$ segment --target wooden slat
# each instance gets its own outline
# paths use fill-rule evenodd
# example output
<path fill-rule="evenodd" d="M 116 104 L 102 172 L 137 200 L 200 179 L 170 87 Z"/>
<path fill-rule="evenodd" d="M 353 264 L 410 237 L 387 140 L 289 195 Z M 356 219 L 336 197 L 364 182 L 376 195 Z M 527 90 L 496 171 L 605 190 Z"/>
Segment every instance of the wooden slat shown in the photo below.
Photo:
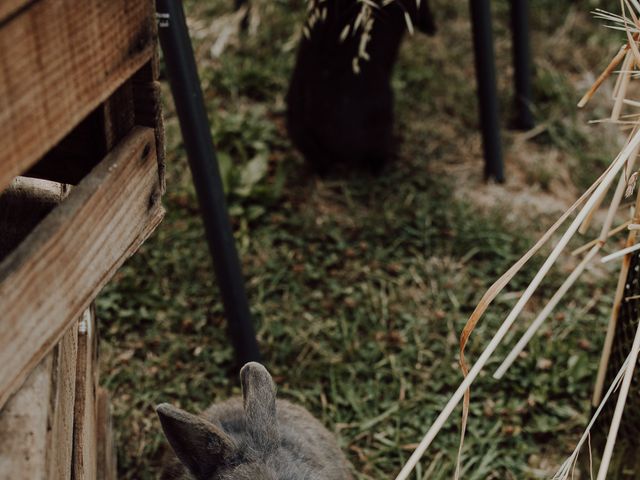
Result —
<path fill-rule="evenodd" d="M 73 436 L 73 429 L 77 356 L 78 350 L 78 326 L 74 323 L 65 334 L 53 353 L 53 369 L 52 388 L 50 400 L 50 411 L 48 439 L 47 464 L 48 480 L 69 480 L 71 476 Z"/>
<path fill-rule="evenodd" d="M 152 0 L 40 0 L 29 4 L 0 27 L 0 146 L 3 153 L 0 157 L 0 191 L 15 177 L 25 171 L 57 143 L 136 71 L 153 58 L 155 43 L 155 22 Z"/>
<path fill-rule="evenodd" d="M 161 174 L 163 191 L 164 193 L 164 180 L 165 141 L 161 94 L 161 85 L 157 80 L 158 70 L 156 57 L 147 64 L 139 71 L 132 78 L 135 119 L 135 124 L 154 128 L 156 135 L 156 148 Z"/>
<path fill-rule="evenodd" d="M 41 222 L 20 246 L 0 264 L 0 400 L 0 409 L 11 393 L 15 392 L 28 373 L 56 343 L 73 320 L 78 317 L 126 258 L 131 255 L 155 228 L 164 214 L 160 202 L 161 192 L 155 148 L 154 130 L 136 126 L 127 137 L 79 184 L 73 188 L 67 199 Z"/>
<path fill-rule="evenodd" d="M 116 452 L 113 441 L 112 421 L 110 399 L 108 391 L 99 387 L 97 393 L 97 436 L 98 452 L 97 475 L 97 480 L 117 480 L 117 465 Z"/>
<path fill-rule="evenodd" d="M 51 385 L 52 355 L 48 355 L 28 377 L 22 389 L 14 395 L 1 411 L 0 420 L 0 479 L 6 479 L 20 478 L 38 480 L 46 480 L 47 421 L 49 414 L 49 400 Z"/>
<path fill-rule="evenodd" d="M 25 478 L 61 480 L 70 478 L 73 411 L 75 387 L 75 353 L 77 340 L 76 329 L 74 325 L 65 335 L 60 343 L 32 374 L 23 387 L 7 404 L 4 411 L 0 412 L 0 463 L 0 478 Z M 0 194 L 0 260 L 18 245 L 54 207 L 63 200 L 67 192 L 63 185 L 36 179 L 17 177 L 9 188 Z M 26 442 L 19 441 L 23 436 Z"/>
<path fill-rule="evenodd" d="M 78 329 L 78 355 L 76 375 L 73 439 L 73 452 L 72 479 L 77 480 L 97 480 L 97 417 L 96 404 L 97 374 L 97 342 L 95 312 L 94 308 L 89 308 L 84 313 Z"/>
<path fill-rule="evenodd" d="M 17 478 L 51 480 L 69 480 L 71 476 L 76 367 L 77 335 L 78 325 L 74 324 L 51 353 L 31 373 L 21 389 L 11 398 L 0 412 L 0 478 Z"/>

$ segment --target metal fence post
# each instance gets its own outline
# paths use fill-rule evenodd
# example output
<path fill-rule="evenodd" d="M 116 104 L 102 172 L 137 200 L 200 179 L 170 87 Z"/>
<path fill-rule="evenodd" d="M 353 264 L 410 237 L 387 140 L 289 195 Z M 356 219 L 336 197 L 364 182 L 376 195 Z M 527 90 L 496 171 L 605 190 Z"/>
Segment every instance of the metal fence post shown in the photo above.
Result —
<path fill-rule="evenodd" d="M 533 128 L 534 122 L 531 110 L 532 89 L 531 82 L 531 60 L 529 36 L 529 21 L 528 0 L 511 0 L 511 20 L 513 51 L 514 77 L 515 89 L 515 106 L 516 110 L 515 123 L 515 128 L 526 130 Z"/>
<path fill-rule="evenodd" d="M 232 230 L 229 219 L 218 165 L 202 93 L 194 55 L 181 0 L 156 0 L 159 23 L 159 36 L 169 81 L 178 117 L 204 224 L 205 232 L 228 322 L 228 329 L 238 362 L 242 364 L 260 359 L 259 352 Z"/>
<path fill-rule="evenodd" d="M 490 0 L 470 0 L 470 7 L 472 23 L 473 37 L 480 117 L 480 126 L 482 134 L 485 163 L 485 176 L 500 182 L 504 181 L 504 175 L 501 142 L 498 101 L 496 87 L 496 78 L 494 53 L 491 22 Z"/>

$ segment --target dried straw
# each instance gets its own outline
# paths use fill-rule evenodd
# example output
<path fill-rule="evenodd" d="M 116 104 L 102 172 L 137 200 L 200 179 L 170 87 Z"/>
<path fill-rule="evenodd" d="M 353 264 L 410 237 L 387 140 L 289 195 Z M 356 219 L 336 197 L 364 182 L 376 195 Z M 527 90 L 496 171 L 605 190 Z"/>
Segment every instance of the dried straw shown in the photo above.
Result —
<path fill-rule="evenodd" d="M 591 195 L 591 190 L 584 206 L 562 236 L 516 304 L 459 386 L 425 435 L 420 443 L 396 478 L 396 480 L 403 480 L 407 478 L 428 447 L 435 438 L 463 396 L 468 396 L 467 390 L 483 368 L 522 311 L 524 307 L 562 252 L 602 193 L 607 189 L 632 154 L 640 145 L 640 133 L 636 132 L 630 141 L 601 177 L 591 187 L 597 186 Z M 529 252 L 506 273 L 510 273 L 517 266 L 513 274 L 527 261 Z M 465 345 L 471 331 L 466 328 L 462 335 L 461 346 Z M 482 299 L 475 311 L 484 312 L 489 303 L 483 304 Z M 502 279 L 505 285 L 511 277 L 506 274 L 495 284 L 500 284 Z M 474 318 L 473 313 L 467 325 L 474 325 L 480 317 Z M 492 292 L 489 296 L 491 301 L 504 285 L 500 285 L 498 292 Z M 464 362 L 463 350 L 461 352 L 461 361 Z M 468 416 L 468 404 L 465 410 Z"/>
<path fill-rule="evenodd" d="M 611 28 L 622 30 L 626 33 L 626 42 L 580 101 L 579 107 L 584 106 L 608 77 L 622 64 L 614 90 L 612 111 L 610 117 L 601 121 L 633 126 L 629 139 L 620 153 L 600 177 L 582 196 L 538 241 L 534 246 L 490 287 L 478 304 L 461 333 L 460 344 L 460 365 L 465 377 L 425 435 L 396 478 L 402 480 L 407 478 L 460 401 L 464 398 L 459 457 L 464 439 L 469 412 L 470 386 L 480 373 L 548 272 L 553 266 L 568 243 L 578 230 L 585 231 L 594 218 L 594 214 L 606 196 L 608 190 L 616 176 L 620 176 L 616 190 L 603 223 L 599 237 L 576 250 L 574 254 L 589 251 L 542 310 L 524 335 L 495 374 L 496 378 L 501 377 L 544 321 L 598 253 L 608 238 L 630 226 L 627 247 L 640 248 L 640 244 L 635 247 L 635 225 L 640 225 L 640 203 L 637 203 L 633 220 L 626 222 L 612 230 L 611 227 L 623 197 L 628 196 L 633 189 L 637 174 L 629 175 L 631 169 L 640 148 L 639 118 L 635 114 L 623 115 L 624 106 L 639 107 L 640 103 L 626 98 L 630 79 L 638 77 L 636 69 L 640 64 L 640 50 L 637 44 L 640 37 L 640 22 L 636 14 L 640 11 L 640 0 L 621 0 L 622 14 L 616 15 L 600 10 L 596 11 L 596 16 L 610 23 Z M 492 301 L 525 264 L 550 238 L 564 222 L 580 206 L 579 212 L 559 240 L 498 330 L 470 370 L 467 366 L 464 351 L 470 336 L 478 322 Z M 575 465 L 578 451 L 589 435 L 595 416 L 571 457 L 563 465 L 553 479 L 567 479 Z M 621 371 L 601 403 L 601 388 L 594 397 L 601 404 L 595 415 L 600 413 L 602 406 L 624 374 L 626 382 L 632 367 L 627 361 L 626 372 Z M 623 289 L 626 276 L 624 264 L 628 262 L 629 248 L 608 256 L 610 259 L 624 257 L 621 279 Z M 619 282 L 609 330 L 615 327 L 616 311 L 624 293 Z M 609 454 L 613 446 L 620 418 L 614 417 L 610 432 Z M 608 361 L 606 342 L 600 366 L 600 372 Z M 621 417 L 624 401 L 622 393 L 619 398 L 617 411 Z M 640 328 L 637 339 L 632 356 L 640 351 Z M 612 335 L 608 332 L 607 341 L 612 340 Z M 458 458 L 457 476 L 460 467 Z"/>

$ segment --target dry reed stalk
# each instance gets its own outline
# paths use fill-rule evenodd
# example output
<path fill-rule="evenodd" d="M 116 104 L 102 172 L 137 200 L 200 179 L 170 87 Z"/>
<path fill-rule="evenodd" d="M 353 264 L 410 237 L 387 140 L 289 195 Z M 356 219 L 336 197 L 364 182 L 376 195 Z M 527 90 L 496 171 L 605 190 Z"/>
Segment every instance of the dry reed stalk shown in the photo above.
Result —
<path fill-rule="evenodd" d="M 624 374 L 629 363 L 629 355 L 625 360 L 601 402 L 599 404 L 582 436 L 578 442 L 571 455 L 563 463 L 551 480 L 567 480 L 572 469 L 572 466 L 576 464 L 577 457 L 585 441 L 590 441 L 590 432 L 608 400 L 618 386 Z"/>
<path fill-rule="evenodd" d="M 592 185 L 560 218 L 538 241 L 534 246 L 499 279 L 489 288 L 476 307 L 466 324 L 461 334 L 460 343 L 460 354 L 459 363 L 464 376 L 466 377 L 469 372 L 465 359 L 464 352 L 469 338 L 477 323 L 486 309 L 493 300 L 520 269 L 546 242 L 557 229 L 573 212 L 593 191 L 611 168 L 610 165 L 601 176 Z M 454 479 L 458 479 L 461 466 L 460 462 L 466 431 L 469 410 L 470 396 L 469 388 L 465 393 L 463 403 L 459 449 Z"/>
<path fill-rule="evenodd" d="M 632 170 L 638 155 L 638 149 L 636 148 L 631 154 L 625 165 L 625 170 L 620 175 L 619 181 L 603 224 L 601 230 L 598 240 L 603 243 L 607 241 L 615 215 L 626 192 L 627 188 L 627 182 L 626 171 Z"/>
<path fill-rule="evenodd" d="M 581 254 L 588 250 L 600 241 L 600 238 L 596 238 L 570 252 L 572 256 L 580 255 Z M 623 231 L 627 229 L 631 229 L 630 221 L 627 221 L 609 231 L 607 238 L 610 238 Z M 638 226 L 640 230 L 640 225 L 638 225 Z"/>
<path fill-rule="evenodd" d="M 613 304 L 602 352 L 592 399 L 592 405 L 597 405 L 600 401 L 602 394 L 608 364 L 611 352 L 620 307 L 624 297 L 625 286 L 631 260 L 630 255 L 625 255 L 620 271 Z M 632 223 L 636 223 L 640 222 L 640 191 L 636 198 L 636 203 Z M 631 247 L 636 243 L 637 230 L 631 230 L 628 235 L 626 245 L 627 247 Z"/>
<path fill-rule="evenodd" d="M 622 264 L 619 275 L 613 304 L 610 316 L 600 361 L 592 398 L 592 406 L 597 405 L 600 401 L 602 394 L 608 364 L 611 352 L 619 311 L 624 295 L 626 280 L 630 263 L 629 259 L 625 257 Z"/>
<path fill-rule="evenodd" d="M 614 195 L 612 199 L 599 236 L 589 252 L 565 280 L 549 301 L 541 311 L 524 334 L 492 376 L 496 379 L 500 379 L 520 354 L 560 301 L 577 280 L 605 243 L 609 235 L 612 223 L 626 189 L 626 179 L 625 172 L 621 172 L 619 180 Z M 631 155 L 627 162 L 627 166 L 632 165 L 638 153 L 637 148 Z M 590 213 L 594 211 L 593 208 Z"/>
<path fill-rule="evenodd" d="M 626 55 L 630 48 L 629 43 L 623 45 L 605 69 L 577 104 L 578 108 L 583 108 L 590 100 L 604 81 L 610 76 Z"/>
<path fill-rule="evenodd" d="M 606 256 L 601 259 L 601 263 L 607 263 L 618 258 L 623 257 L 640 249 L 640 243 L 624 248 Z"/>
<path fill-rule="evenodd" d="M 621 118 L 634 118 L 634 120 L 620 120 L 623 106 L 633 102 L 625 98 L 629 79 L 637 74 L 630 72 L 640 65 L 640 51 L 637 44 L 640 33 L 640 23 L 630 4 L 640 13 L 640 4 L 638 0 L 622 0 L 623 15 L 615 15 L 599 11 L 601 17 L 615 24 L 611 27 L 625 31 L 627 41 L 579 102 L 579 107 L 584 107 L 605 79 L 613 73 L 617 66 L 624 60 L 622 71 L 614 89 L 614 103 L 611 115 L 606 121 L 611 123 L 628 124 L 633 126 L 630 137 L 622 150 L 596 182 L 561 217 L 538 241 L 535 245 L 490 287 L 479 302 L 461 333 L 459 361 L 464 378 L 397 476 L 395 480 L 406 480 L 459 402 L 463 399 L 461 436 L 456 474 L 456 479 L 460 471 L 460 460 L 469 412 L 470 387 L 497 348 L 561 253 L 578 230 L 586 230 L 597 208 L 601 203 L 615 177 L 620 173 L 620 180 L 598 238 L 577 250 L 591 249 L 585 258 L 568 277 L 540 314 L 528 332 L 529 338 L 596 255 L 608 238 L 628 226 L 630 222 L 611 230 L 614 217 L 625 191 L 630 192 L 635 175 L 627 181 L 626 169 L 622 174 L 622 169 L 634 161 L 640 147 L 640 133 L 635 115 L 626 115 Z M 501 325 L 471 368 L 467 367 L 464 353 L 467 342 L 477 323 L 488 307 L 498 294 L 523 266 L 549 239 L 560 226 L 579 206 L 581 208 Z M 575 466 L 578 451 L 589 431 L 554 478 L 566 480 Z M 600 406 L 596 415 L 623 375 L 622 369 Z M 638 194 L 633 223 L 639 225 L 640 198 Z M 608 361 L 605 345 L 600 367 Z M 633 27 L 628 19 L 625 5 L 633 18 Z M 636 352 L 640 349 L 640 330 L 639 326 Z M 635 237 L 635 230 L 631 230 L 627 239 Z M 526 339 L 519 344 L 522 349 L 526 343 Z M 517 351 L 504 365 L 517 356 Z M 598 395 L 600 400 L 602 390 L 601 386 Z M 609 328 L 616 325 L 611 321 Z M 628 254 L 624 257 L 628 264 Z M 619 308 L 620 299 L 616 298 Z M 612 430 L 616 428 L 612 423 Z"/>
<path fill-rule="evenodd" d="M 606 234 L 604 226 L 599 237 L 596 241 L 606 241 L 607 236 L 614 217 L 620 202 L 621 196 L 624 192 L 624 188 L 625 172 L 620 177 L 619 183 L 614 198 L 620 196 L 614 208 L 612 203 L 608 211 L 606 221 L 605 219 L 606 230 Z M 585 220 L 580 227 L 578 231 L 581 234 L 585 234 L 593 217 L 599 208 L 605 197 L 608 192 L 605 190 L 587 216 Z M 638 149 L 631 154 L 631 156 L 627 163 L 627 168 L 624 170 L 628 171 L 632 169 L 638 154 Z M 626 142 L 636 133 L 636 129 L 634 128 Z M 637 122 L 632 123 L 637 127 Z M 626 92 L 626 85 L 623 90 Z"/>
<path fill-rule="evenodd" d="M 627 89 L 631 78 L 631 72 L 629 68 L 633 60 L 632 52 L 630 50 L 626 55 L 623 63 L 622 70 L 617 79 L 617 92 L 615 88 L 613 89 L 616 91 L 614 104 L 611 115 L 611 120 L 616 121 L 620 118 L 620 114 L 623 106 L 623 101 L 626 96 Z"/>
<path fill-rule="evenodd" d="M 469 372 L 464 353 L 468 340 L 478 322 L 490 304 L 509 282 L 526 263 L 549 239 L 564 222 L 589 196 L 600 183 L 611 167 L 610 165 L 605 171 L 561 217 L 545 233 L 528 252 L 524 255 L 487 290 L 477 305 L 467 322 L 461 334 L 460 341 L 460 351 L 459 364 L 465 378 Z M 468 388 L 464 395 L 458 460 L 456 467 L 456 475 L 459 474 L 461 452 L 463 447 L 469 410 L 470 396 L 470 391 Z"/>
<path fill-rule="evenodd" d="M 580 100 L 577 104 L 578 108 L 583 108 L 590 100 L 605 80 L 614 72 L 617 67 L 624 59 L 627 54 L 630 50 L 637 50 L 637 46 L 635 44 L 640 37 L 640 33 L 635 31 L 632 35 L 629 31 L 626 17 L 612 15 L 609 17 L 602 17 L 607 20 L 615 22 L 623 23 L 628 37 L 626 44 L 622 45 L 620 49 L 600 75 Z"/>
<path fill-rule="evenodd" d="M 560 239 L 518 301 L 457 389 L 425 435 L 420 443 L 398 475 L 395 480 L 405 480 L 436 436 L 457 405 L 463 397 L 468 397 L 468 389 L 504 338 L 524 307 L 579 227 L 584 219 L 604 190 L 606 190 L 632 154 L 640 145 L 640 133 L 636 133 L 601 177 L 592 187 L 596 185 L 595 191 L 590 188 L 588 192 L 592 191 L 581 210 Z M 510 276 L 504 275 L 494 285 L 499 284 L 507 277 L 505 283 L 514 275 L 528 258 L 529 252 L 506 273 L 511 273 L 513 269 L 517 267 Z M 461 362 L 465 367 L 463 347 L 472 331 L 463 331 L 464 342 L 461 337 Z M 483 312 L 489 304 L 482 304 L 482 299 L 476 310 Z M 473 313 L 467 325 L 476 323 L 479 318 L 473 318 Z M 502 285 L 497 292 L 486 295 L 492 300 L 504 285 Z M 468 418 L 468 403 L 465 411 Z M 565 212 L 562 218 L 569 215 Z M 574 210 L 570 209 L 569 214 Z"/>
<path fill-rule="evenodd" d="M 493 375 L 496 380 L 501 379 L 551 313 L 560 301 L 580 276 L 602 247 L 603 243 L 598 241 L 565 280 L 538 315 Z"/>
<path fill-rule="evenodd" d="M 619 74 L 616 80 L 612 93 L 612 99 L 615 100 L 621 96 L 623 104 L 625 99 L 625 95 L 620 95 L 620 89 L 622 81 L 624 76 Z M 631 72 L 631 61 L 632 57 L 630 53 L 631 52 L 627 52 L 620 70 L 620 73 L 627 72 Z"/>
<path fill-rule="evenodd" d="M 588 213 L 588 214 L 578 230 L 578 233 L 582 235 L 586 234 L 594 217 L 596 213 L 600 208 L 608 192 L 609 191 L 604 191 L 592 208 Z M 609 119 L 606 120 L 609 121 Z"/>
<path fill-rule="evenodd" d="M 626 14 L 626 10 L 628 9 L 632 18 L 632 24 L 637 27 L 638 23 L 638 18 L 636 17 L 632 7 L 628 4 L 630 3 L 626 0 L 621 0 L 622 14 L 624 26 L 624 30 L 627 37 L 628 43 L 629 46 L 634 58 L 634 66 L 640 65 L 640 50 L 638 50 L 637 42 L 638 38 L 637 31 L 636 34 L 632 34 L 630 29 L 629 20 Z"/>

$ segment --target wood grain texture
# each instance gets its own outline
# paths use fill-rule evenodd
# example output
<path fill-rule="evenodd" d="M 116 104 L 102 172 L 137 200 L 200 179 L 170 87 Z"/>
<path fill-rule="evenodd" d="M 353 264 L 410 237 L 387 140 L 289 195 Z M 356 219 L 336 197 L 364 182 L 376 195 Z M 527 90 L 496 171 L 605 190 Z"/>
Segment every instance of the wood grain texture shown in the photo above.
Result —
<path fill-rule="evenodd" d="M 107 151 L 109 151 L 128 134 L 135 124 L 135 117 L 133 91 L 133 82 L 130 78 L 110 97 L 102 104 L 103 130 L 102 134 L 104 137 Z M 147 125 L 138 124 L 143 126 Z"/>
<path fill-rule="evenodd" d="M 47 437 L 47 423 L 49 412 L 49 398 L 51 386 L 52 355 L 49 355 L 30 373 L 22 389 L 14 395 L 1 411 L 0 420 L 0 479 L 11 479 L 20 478 L 38 480 L 47 480 L 46 463 Z"/>
<path fill-rule="evenodd" d="M 74 187 L 64 202 L 50 213 L 33 231 L 0 265 L 0 399 L 0 408 L 25 379 L 27 375 L 60 339 L 62 335 L 89 304 L 122 263 L 136 250 L 162 219 L 161 190 L 156 156 L 154 130 L 142 127 L 134 127 L 130 134 L 79 184 Z"/>
<path fill-rule="evenodd" d="M 73 437 L 73 428 L 76 382 L 76 376 L 78 344 L 78 328 L 76 324 L 72 324 L 71 328 L 65 333 L 60 342 L 54 350 L 53 355 L 52 388 L 51 390 L 48 427 L 48 448 L 46 453 L 48 480 L 69 480 L 71 476 Z"/>
<path fill-rule="evenodd" d="M 89 308 L 84 312 L 78 327 L 77 367 L 76 371 L 73 440 L 73 451 L 72 480 L 96 480 L 97 476 L 97 416 L 96 405 L 97 375 L 97 340 L 95 312 L 95 308 Z"/>
<path fill-rule="evenodd" d="M 0 3 L 0 28 L 5 24 L 12 20 L 12 18 L 20 14 L 21 10 L 27 8 L 37 0 L 3 0 Z"/>
<path fill-rule="evenodd" d="M 0 412 L 0 478 L 14 479 L 21 478 L 51 480 L 69 480 L 71 476 L 73 433 L 73 418 L 75 395 L 77 336 L 78 326 L 74 324 L 65 334 L 57 346 L 31 373 L 20 390 L 12 396 Z"/>
<path fill-rule="evenodd" d="M 155 61 L 151 61 L 135 74 L 132 80 L 135 117 L 135 124 L 154 128 L 156 137 L 156 149 L 162 185 L 163 194 L 165 190 L 164 178 L 165 144 L 164 122 L 162 111 L 161 88 L 160 82 L 156 81 L 156 74 Z"/>
<path fill-rule="evenodd" d="M 110 399 L 108 391 L 103 388 L 99 387 L 97 393 L 97 452 L 98 456 L 97 471 L 97 480 L 117 480 L 117 465 L 116 450 L 113 441 L 113 432 L 111 410 Z"/>
<path fill-rule="evenodd" d="M 147 62 L 153 59 L 155 46 L 155 20 L 152 0 L 40 0 L 25 5 L 0 26 L 0 144 L 3 154 L 0 158 L 0 190 L 4 189 L 11 179 L 25 171 L 62 139 L 92 111 Z"/>

